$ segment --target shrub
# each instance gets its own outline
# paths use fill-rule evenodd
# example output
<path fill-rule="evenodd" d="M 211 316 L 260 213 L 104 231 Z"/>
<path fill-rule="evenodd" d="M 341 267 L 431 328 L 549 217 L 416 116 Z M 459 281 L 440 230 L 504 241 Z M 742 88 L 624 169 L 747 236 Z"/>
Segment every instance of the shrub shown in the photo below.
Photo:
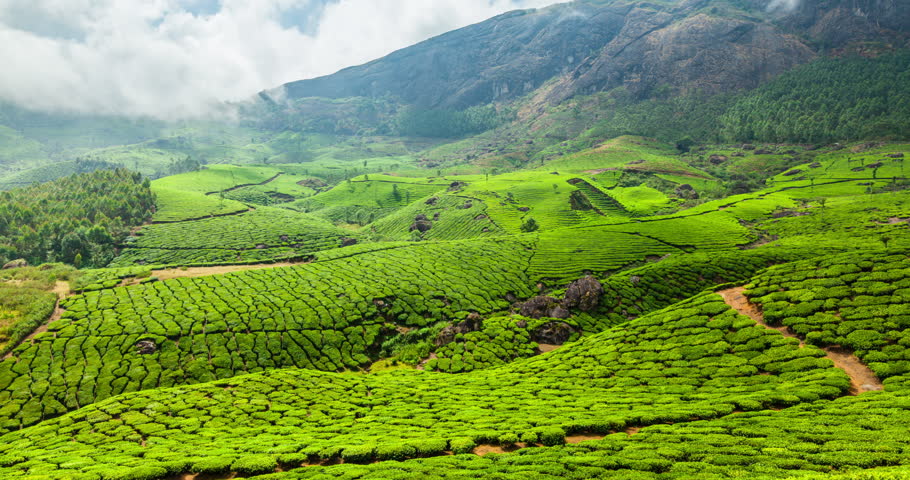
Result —
<path fill-rule="evenodd" d="M 410 443 L 416 450 L 416 452 L 422 455 L 434 455 L 439 454 L 447 450 L 448 446 L 448 441 L 442 438 L 431 438 L 427 439 L 422 439 L 418 441 L 413 441 Z"/>
<path fill-rule="evenodd" d="M 276 461 L 275 457 L 267 455 L 247 455 L 239 458 L 232 464 L 231 469 L 241 474 L 261 474 L 273 472 L 276 466 Z"/>
<path fill-rule="evenodd" d="M 229 472 L 235 460 L 235 457 L 225 456 L 211 456 L 196 461 L 191 468 L 192 472 L 201 474 L 212 473 L 216 474 Z"/>
<path fill-rule="evenodd" d="M 464 437 L 451 439 L 449 443 L 451 451 L 455 454 L 464 454 L 471 453 L 476 446 L 476 444 L 472 438 Z"/>
<path fill-rule="evenodd" d="M 845 343 L 848 347 L 858 350 L 871 350 L 883 346 L 886 342 L 884 336 L 879 332 L 871 330 L 857 330 L 847 335 Z"/>
<path fill-rule="evenodd" d="M 518 434 L 514 433 L 505 433 L 507 434 L 500 435 L 498 439 L 499 444 L 506 446 L 510 446 L 518 443 L 520 439 Z"/>
<path fill-rule="evenodd" d="M 345 462 L 352 463 L 367 463 L 374 460 L 375 451 L 375 447 L 371 445 L 360 445 L 344 448 L 341 453 L 341 457 Z"/>
<path fill-rule="evenodd" d="M 404 460 L 413 456 L 417 453 L 417 449 L 415 447 L 405 444 L 385 444 L 377 447 L 376 451 L 376 455 L 379 460 Z"/>
<path fill-rule="evenodd" d="M 540 439 L 540 443 L 546 446 L 553 446 L 563 444 L 565 441 L 565 431 L 560 428 L 552 427 L 547 427 L 538 429 Z"/>

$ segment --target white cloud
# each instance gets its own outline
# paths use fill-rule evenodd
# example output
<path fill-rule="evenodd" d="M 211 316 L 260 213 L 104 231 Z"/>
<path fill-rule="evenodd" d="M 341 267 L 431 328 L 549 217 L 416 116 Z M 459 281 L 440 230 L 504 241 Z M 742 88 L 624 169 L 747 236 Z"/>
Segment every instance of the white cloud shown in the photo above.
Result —
<path fill-rule="evenodd" d="M 792 12 L 798 8 L 801 0 L 772 0 L 766 9 L 769 11 L 773 11 L 782 10 L 788 12 Z"/>
<path fill-rule="evenodd" d="M 210 8 L 214 2 L 197 0 L 0 0 L 0 63 L 5 67 L 0 79 L 0 99 L 38 110 L 131 115 L 168 119 L 212 114 L 221 101 L 246 99 L 261 90 L 295 80 L 328 74 L 347 66 L 363 63 L 427 38 L 517 8 L 540 7 L 558 0 L 256 0 L 221 0 L 218 11 L 194 15 L 194 4 L 206 3 Z M 310 8 L 321 12 L 316 25 L 283 27 L 283 12 Z"/>

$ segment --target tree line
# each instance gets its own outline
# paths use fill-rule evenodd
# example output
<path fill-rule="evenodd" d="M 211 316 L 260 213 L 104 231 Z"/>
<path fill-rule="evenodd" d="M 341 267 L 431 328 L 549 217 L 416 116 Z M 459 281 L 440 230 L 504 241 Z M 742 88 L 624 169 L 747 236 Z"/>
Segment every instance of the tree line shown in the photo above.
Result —
<path fill-rule="evenodd" d="M 63 262 L 80 267 L 90 266 L 97 267 L 105 266 L 116 254 L 116 244 L 128 234 L 130 227 L 142 224 L 153 212 L 155 200 L 148 181 L 137 173 L 119 168 L 69 176 L 51 182 L 0 192 L 0 261 L 5 262 L 15 259 L 25 259 L 31 264 L 50 262 Z"/>

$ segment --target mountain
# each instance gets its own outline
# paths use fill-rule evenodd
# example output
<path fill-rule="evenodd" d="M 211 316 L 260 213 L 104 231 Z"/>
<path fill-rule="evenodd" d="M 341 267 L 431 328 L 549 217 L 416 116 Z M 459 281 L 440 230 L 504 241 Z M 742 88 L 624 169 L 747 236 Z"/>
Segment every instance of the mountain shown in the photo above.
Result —
<path fill-rule="evenodd" d="M 536 95 L 553 105 L 577 94 L 586 94 L 623 86 L 644 99 L 668 88 L 680 93 L 699 91 L 713 93 L 752 88 L 833 48 L 842 48 L 856 42 L 883 41 L 905 46 L 910 22 L 910 11 L 905 0 L 834 0 L 802 3 L 789 11 L 776 8 L 776 0 L 645 2 L 580 0 L 537 10 L 514 11 L 428 40 L 364 65 L 348 68 L 332 75 L 285 84 L 288 98 L 325 97 L 389 97 L 425 108 L 462 108 L 486 103 L 507 101 L 531 93 L 549 82 L 554 82 Z"/>

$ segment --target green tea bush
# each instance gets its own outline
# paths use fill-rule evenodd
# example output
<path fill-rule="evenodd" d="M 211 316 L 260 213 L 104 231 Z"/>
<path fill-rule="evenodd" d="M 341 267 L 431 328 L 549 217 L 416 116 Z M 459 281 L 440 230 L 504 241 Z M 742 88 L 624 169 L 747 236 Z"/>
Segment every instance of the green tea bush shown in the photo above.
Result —
<path fill-rule="evenodd" d="M 810 346 L 804 348 L 730 310 L 718 295 L 707 293 L 623 325 L 587 337 L 545 355 L 457 375 L 413 370 L 395 370 L 359 375 L 300 369 L 277 369 L 195 385 L 141 391 L 108 398 L 36 426 L 6 433 L 0 446 L 0 455 L 20 454 L 29 461 L 12 460 L 6 468 L 11 472 L 42 467 L 62 456 L 90 458 L 116 465 L 130 465 L 141 455 L 152 466 L 163 466 L 174 454 L 194 458 L 205 447 L 208 460 L 192 459 L 191 471 L 227 471 L 249 456 L 272 466 L 282 452 L 297 452 L 311 460 L 338 458 L 357 463 L 438 455 L 446 448 L 457 454 L 469 453 L 478 445 L 522 442 L 557 446 L 565 442 L 565 435 L 620 432 L 630 427 L 725 417 L 736 411 L 790 406 L 840 396 L 850 387 L 847 376 L 822 358 L 825 352 Z M 667 461 L 657 457 L 632 457 L 623 460 L 627 467 L 647 471 L 667 469 Z M 22 423 L 44 414 L 40 407 L 34 412 L 12 417 Z M 20 405 L 27 411 L 35 404 L 13 400 L 4 407 Z M 110 385 L 128 385 L 130 367 L 123 365 L 124 381 Z M 31 396 L 39 386 L 17 381 Z M 217 448 L 210 447 L 209 438 L 218 438 Z M 550 462 L 533 462 L 541 468 Z M 268 339 L 262 351 L 270 351 Z"/>
<path fill-rule="evenodd" d="M 443 245 L 430 244 L 388 249 L 295 267 L 248 271 L 213 277 L 186 278 L 90 292 L 66 299 L 63 319 L 48 326 L 50 332 L 14 349 L 13 358 L 0 363 L 0 396 L 7 404 L 6 428 L 35 422 L 123 392 L 213 380 L 280 367 L 300 367 L 331 371 L 363 368 L 377 359 L 383 341 L 399 334 L 395 327 L 421 328 L 439 321 L 463 320 L 470 312 L 495 312 L 509 308 L 508 294 L 526 298 L 534 294 L 524 273 L 530 253 L 520 240 L 503 241 L 475 241 Z M 156 347 L 151 354 L 139 354 L 138 342 L 150 339 Z M 24 366 L 29 364 L 34 372 L 48 370 L 54 374 L 32 378 Z"/>
<path fill-rule="evenodd" d="M 246 455 L 238 458 L 231 466 L 231 470 L 246 475 L 255 475 L 273 472 L 276 466 L 276 461 L 275 457 L 267 455 Z"/>
<path fill-rule="evenodd" d="M 476 446 L 475 441 L 471 438 L 455 438 L 449 441 L 451 451 L 456 455 L 460 454 L 464 454 L 471 453 Z"/>
<path fill-rule="evenodd" d="M 137 236 L 128 238 L 122 253 L 111 263 L 111 267 L 122 267 L 139 264 L 157 265 L 221 263 L 239 263 L 307 255 L 317 251 L 341 247 L 343 238 L 358 238 L 357 234 L 339 229 L 322 219 L 305 214 L 274 208 L 263 207 L 237 215 L 216 217 L 193 221 L 148 225 L 138 232 Z"/>
<path fill-rule="evenodd" d="M 902 289 L 910 285 L 910 259 L 902 252 L 869 251 L 837 255 L 786 264 L 771 268 L 754 279 L 746 295 L 762 307 L 767 321 L 785 326 L 811 343 L 822 346 L 839 345 L 853 350 L 882 378 L 896 377 L 889 381 L 900 383 L 905 381 L 907 354 L 906 329 L 910 324 L 910 295 L 903 295 Z"/>

